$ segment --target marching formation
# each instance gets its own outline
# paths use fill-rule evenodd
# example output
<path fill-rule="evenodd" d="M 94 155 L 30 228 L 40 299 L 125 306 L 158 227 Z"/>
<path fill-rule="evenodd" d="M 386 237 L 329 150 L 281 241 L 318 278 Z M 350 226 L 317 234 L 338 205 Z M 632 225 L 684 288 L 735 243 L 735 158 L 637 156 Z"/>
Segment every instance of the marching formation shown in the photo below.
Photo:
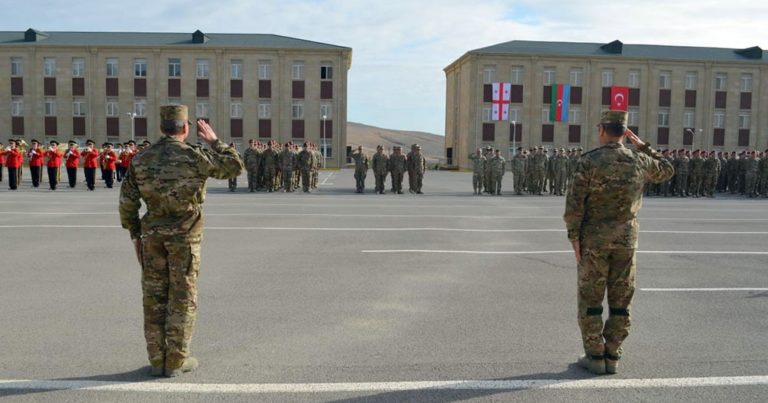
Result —
<path fill-rule="evenodd" d="M 364 193 L 367 174 L 368 169 L 372 169 L 375 179 L 375 194 L 385 194 L 385 184 L 387 175 L 391 174 L 391 194 L 403 194 L 402 186 L 405 172 L 408 172 L 409 188 L 409 193 L 422 194 L 423 180 L 426 170 L 426 158 L 422 153 L 420 144 L 412 144 L 410 153 L 403 155 L 401 146 L 393 146 L 393 152 L 389 155 L 385 154 L 383 146 L 378 144 L 376 153 L 370 159 L 363 151 L 362 146 L 358 146 L 357 151 L 351 155 L 355 165 L 354 175 L 356 183 L 356 193 Z"/>
<path fill-rule="evenodd" d="M 77 184 L 77 171 L 82 161 L 86 186 L 91 191 L 95 190 L 96 176 L 96 170 L 99 169 L 101 178 L 107 188 L 112 188 L 115 180 L 122 181 L 134 155 L 140 150 L 149 146 L 150 142 L 145 140 L 137 150 L 136 143 L 132 140 L 118 146 L 117 150 L 114 149 L 114 144 L 110 142 L 103 143 L 101 149 L 97 149 L 93 140 L 87 140 L 85 147 L 81 149 L 75 141 L 70 140 L 66 146 L 52 139 L 46 149 L 38 140 L 31 140 L 31 146 L 21 139 L 11 139 L 5 148 L 0 141 L 0 181 L 3 181 L 2 166 L 7 167 L 9 190 L 17 190 L 22 180 L 23 165 L 25 158 L 28 164 L 33 188 L 38 188 L 43 180 L 44 166 L 47 176 L 50 190 L 56 190 L 58 185 L 61 181 L 61 166 L 65 167 L 69 188 L 75 188 Z"/>
<path fill-rule="evenodd" d="M 322 163 L 323 157 L 316 144 L 305 142 L 300 149 L 298 145 L 291 142 L 285 143 L 281 148 L 280 143 L 273 141 L 263 143 L 253 140 L 249 140 L 243 158 L 247 174 L 248 188 L 250 192 L 261 191 L 273 192 L 280 190 L 284 192 L 292 192 L 300 186 L 304 192 L 308 193 L 317 188 L 319 171 Z M 229 188 L 233 193 L 237 187 L 236 177 L 229 180 Z"/>

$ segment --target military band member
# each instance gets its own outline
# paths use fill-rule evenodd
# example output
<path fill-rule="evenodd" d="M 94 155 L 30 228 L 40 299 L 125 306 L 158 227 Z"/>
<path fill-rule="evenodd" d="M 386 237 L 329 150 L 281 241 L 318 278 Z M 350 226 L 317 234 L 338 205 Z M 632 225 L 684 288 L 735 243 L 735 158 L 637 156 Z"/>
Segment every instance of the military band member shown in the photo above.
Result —
<path fill-rule="evenodd" d="M 92 192 L 95 188 L 95 182 L 96 170 L 99 165 L 98 160 L 99 152 L 95 148 L 95 143 L 91 140 L 87 140 L 85 149 L 79 154 L 83 160 L 84 171 L 87 188 Z"/>
<path fill-rule="evenodd" d="M 56 190 L 60 177 L 60 168 L 62 163 L 63 153 L 58 149 L 59 143 L 53 139 L 49 145 L 49 149 L 45 153 L 47 161 L 46 164 L 50 190 Z"/>
<path fill-rule="evenodd" d="M 36 140 L 31 140 L 31 149 L 27 153 L 28 161 L 33 188 L 38 188 L 42 178 L 42 169 L 44 162 L 45 151 L 40 147 L 40 143 Z"/>
<path fill-rule="evenodd" d="M 19 142 L 12 140 L 10 140 L 5 153 L 5 164 L 7 168 L 8 174 L 9 190 L 17 190 L 19 182 L 19 170 L 21 169 L 23 162 L 23 155 L 19 147 Z"/>
<path fill-rule="evenodd" d="M 68 148 L 64 155 L 65 161 L 65 165 L 68 178 L 69 188 L 75 188 L 77 180 L 77 171 L 79 164 L 80 154 L 77 143 L 71 140 L 68 143 Z"/>
<path fill-rule="evenodd" d="M 5 157 L 6 149 L 1 140 L 0 142 L 0 182 L 4 181 L 3 180 L 3 171 L 5 164 Z"/>
<path fill-rule="evenodd" d="M 103 172 L 102 172 L 105 183 L 107 188 L 112 188 L 114 183 L 115 173 L 116 168 L 117 156 L 113 149 L 113 143 L 107 141 L 104 145 L 104 149 L 99 156 L 100 162 Z"/>

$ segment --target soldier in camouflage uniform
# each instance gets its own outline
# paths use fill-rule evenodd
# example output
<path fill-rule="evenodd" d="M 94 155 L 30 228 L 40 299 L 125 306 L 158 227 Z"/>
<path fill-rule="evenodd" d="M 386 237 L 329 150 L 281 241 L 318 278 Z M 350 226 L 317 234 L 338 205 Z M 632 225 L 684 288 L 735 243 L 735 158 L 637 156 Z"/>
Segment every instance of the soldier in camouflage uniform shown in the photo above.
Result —
<path fill-rule="evenodd" d="M 555 194 L 559 196 L 563 196 L 565 191 L 567 182 L 568 172 L 569 157 L 567 156 L 564 148 L 561 148 L 555 162 L 554 168 L 555 178 Z"/>
<path fill-rule="evenodd" d="M 377 151 L 372 158 L 372 169 L 375 180 L 375 192 L 379 194 L 385 194 L 385 183 L 389 168 L 388 163 L 389 158 L 384 152 L 382 144 L 377 146 Z"/>
<path fill-rule="evenodd" d="M 673 191 L 672 187 L 673 181 L 673 177 L 666 180 L 661 184 L 661 193 L 664 197 L 668 197 L 672 195 Z M 671 156 L 668 149 L 664 149 L 662 153 L 663 158 L 667 160 L 670 164 L 674 165 L 674 157 Z"/>
<path fill-rule="evenodd" d="M 690 159 L 689 172 L 689 194 L 693 197 L 697 198 L 701 196 L 704 176 L 703 167 L 704 161 L 701 155 L 701 150 L 695 150 L 692 155 L 694 156 Z"/>
<path fill-rule="evenodd" d="M 703 167 L 702 196 L 713 198 L 717 183 L 718 178 L 720 174 L 720 161 L 717 157 L 715 151 L 711 151 L 708 157 L 704 160 Z"/>
<path fill-rule="evenodd" d="M 472 160 L 473 166 L 473 194 L 478 195 L 482 194 L 484 176 L 486 161 L 486 157 L 482 154 L 482 150 L 478 148 L 475 153 L 469 155 L 469 159 Z"/>
<path fill-rule="evenodd" d="M 490 165 L 491 177 L 491 188 L 490 190 L 492 195 L 501 195 L 502 180 L 504 175 L 506 171 L 506 160 L 501 154 L 500 150 L 496 148 L 494 155 L 491 159 L 487 161 L 487 164 Z"/>
<path fill-rule="evenodd" d="M 486 160 L 486 164 L 484 165 L 483 174 L 483 192 L 486 193 L 492 194 L 491 185 L 492 174 L 490 165 L 488 163 L 489 160 L 493 158 L 493 149 L 489 146 L 487 146 L 484 153 L 484 156 Z"/>
<path fill-rule="evenodd" d="M 424 156 L 421 152 L 421 146 L 415 143 L 410 160 L 407 160 L 407 167 L 410 175 L 413 175 L 414 181 L 414 187 L 413 192 L 417 194 L 422 194 L 423 178 L 426 171 L 426 160 Z"/>
<path fill-rule="evenodd" d="M 312 170 L 311 187 L 313 189 L 317 189 L 319 180 L 319 170 L 322 166 L 323 157 L 321 153 L 318 149 L 316 144 L 312 143 L 311 146 L 311 150 L 315 158 L 315 163 Z"/>
<path fill-rule="evenodd" d="M 369 167 L 369 159 L 367 155 L 363 152 L 362 146 L 358 146 L 356 153 L 353 153 L 351 157 L 355 163 L 355 169 L 354 176 L 356 183 L 356 193 L 364 193 L 365 181 Z"/>
<path fill-rule="evenodd" d="M 522 195 L 522 193 L 525 188 L 525 178 L 526 166 L 528 162 L 528 157 L 527 152 L 521 147 L 517 149 L 517 154 L 513 158 L 511 163 L 513 172 L 514 190 L 516 195 Z"/>
<path fill-rule="evenodd" d="M 760 160 L 758 171 L 758 175 L 760 186 L 760 193 L 764 198 L 768 198 L 768 148 L 763 154 L 762 158 Z"/>
<path fill-rule="evenodd" d="M 258 154 L 257 145 L 255 141 L 251 139 L 248 142 L 249 146 L 245 151 L 243 157 L 244 162 L 247 173 L 247 180 L 248 184 L 249 192 L 254 192 L 256 187 L 257 180 L 258 174 Z"/>
<path fill-rule="evenodd" d="M 293 192 L 293 185 L 294 183 L 293 172 L 296 165 L 296 155 L 292 149 L 292 144 L 286 143 L 283 150 L 279 155 L 280 167 L 282 178 L 283 192 Z"/>
<path fill-rule="evenodd" d="M 543 147 L 539 146 L 536 153 L 533 157 L 533 164 L 532 168 L 533 180 L 533 188 L 532 193 L 541 196 L 544 190 L 546 170 L 547 168 L 547 157 L 546 152 Z"/>
<path fill-rule="evenodd" d="M 726 168 L 728 172 L 727 187 L 731 194 L 735 194 L 738 190 L 738 180 L 739 164 L 739 160 L 737 155 L 735 151 L 731 151 Z"/>
<path fill-rule="evenodd" d="M 297 156 L 297 164 L 301 179 L 302 192 L 309 193 L 311 188 L 311 178 L 312 170 L 316 163 L 314 154 L 309 149 L 309 144 L 305 142 L 302 149 Z"/>
<path fill-rule="evenodd" d="M 678 151 L 678 157 L 675 161 L 674 170 L 675 168 L 676 181 L 677 195 L 680 197 L 688 197 L 688 185 L 689 163 L 689 158 L 685 154 L 685 150 L 682 149 Z"/>
<path fill-rule="evenodd" d="M 393 148 L 393 152 L 389 157 L 388 169 L 390 173 L 392 185 L 392 193 L 403 194 L 402 186 L 404 173 L 407 169 L 406 162 L 406 157 L 402 154 L 402 150 L 401 146 L 396 146 Z"/>
<path fill-rule="evenodd" d="M 144 330 L 152 376 L 177 376 L 197 368 L 197 360 L 190 356 L 190 346 L 197 310 L 197 283 L 203 227 L 202 208 L 207 178 L 225 179 L 238 176 L 243 171 L 243 163 L 235 150 L 219 140 L 211 127 L 204 121 L 198 120 L 198 136 L 210 146 L 210 151 L 184 143 L 189 133 L 188 111 L 185 105 L 168 105 L 160 107 L 161 129 L 163 135 L 157 143 L 139 152 L 133 159 L 120 191 L 119 210 L 122 227 L 129 231 L 142 268 L 142 280 L 144 319 Z M 140 220 L 141 199 L 146 204 L 146 213 Z"/>
<path fill-rule="evenodd" d="M 599 136 L 601 146 L 583 155 L 577 165 L 568 194 L 564 216 L 569 239 L 572 243 L 578 266 L 578 320 L 581 331 L 585 354 L 577 363 L 594 374 L 616 373 L 622 353 L 622 343 L 629 334 L 630 322 L 630 307 L 635 287 L 635 252 L 638 236 L 637 214 L 641 204 L 643 188 L 647 182 L 661 182 L 672 176 L 674 167 L 626 127 L 628 112 L 608 111 L 601 116 Z M 607 290 L 610 313 L 607 322 L 603 323 L 603 300 Z M 623 145 L 625 137 L 637 147 L 637 152 Z"/>
<path fill-rule="evenodd" d="M 262 153 L 262 161 L 264 172 L 264 186 L 267 188 L 268 192 L 273 192 L 276 188 L 276 179 L 278 164 L 278 155 L 275 150 L 274 143 L 270 141 Z"/>
<path fill-rule="evenodd" d="M 744 159 L 745 173 L 745 188 L 744 195 L 750 198 L 753 198 L 757 196 L 757 183 L 759 167 L 760 162 L 757 158 L 757 152 L 753 150 L 750 152 L 748 157 Z"/>

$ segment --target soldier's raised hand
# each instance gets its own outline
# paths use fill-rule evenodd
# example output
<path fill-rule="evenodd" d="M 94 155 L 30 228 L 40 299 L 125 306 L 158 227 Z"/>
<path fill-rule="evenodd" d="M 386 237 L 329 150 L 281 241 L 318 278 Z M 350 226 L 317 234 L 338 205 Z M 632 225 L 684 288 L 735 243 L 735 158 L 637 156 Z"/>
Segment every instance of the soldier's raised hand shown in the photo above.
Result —
<path fill-rule="evenodd" d="M 214 130 L 208 123 L 203 120 L 197 120 L 198 132 L 198 137 L 205 142 L 211 146 L 218 138 Z"/>
<path fill-rule="evenodd" d="M 624 134 L 631 143 L 638 147 L 645 145 L 645 143 L 633 132 L 629 129 L 627 129 Z"/>

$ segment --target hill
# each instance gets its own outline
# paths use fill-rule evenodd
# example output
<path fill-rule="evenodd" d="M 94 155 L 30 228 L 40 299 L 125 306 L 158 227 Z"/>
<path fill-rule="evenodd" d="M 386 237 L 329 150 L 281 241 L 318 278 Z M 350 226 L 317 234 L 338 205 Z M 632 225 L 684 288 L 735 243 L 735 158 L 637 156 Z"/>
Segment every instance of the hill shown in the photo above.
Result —
<path fill-rule="evenodd" d="M 397 130 L 381 128 L 352 122 L 348 122 L 347 131 L 347 144 L 355 149 L 358 145 L 362 145 L 365 152 L 369 154 L 375 153 L 377 145 L 382 145 L 387 153 L 391 152 L 392 148 L 397 145 L 403 147 L 403 153 L 409 152 L 412 144 L 417 143 L 422 147 L 422 151 L 430 163 L 435 163 L 444 159 L 444 137 L 439 135 L 424 132 Z"/>

